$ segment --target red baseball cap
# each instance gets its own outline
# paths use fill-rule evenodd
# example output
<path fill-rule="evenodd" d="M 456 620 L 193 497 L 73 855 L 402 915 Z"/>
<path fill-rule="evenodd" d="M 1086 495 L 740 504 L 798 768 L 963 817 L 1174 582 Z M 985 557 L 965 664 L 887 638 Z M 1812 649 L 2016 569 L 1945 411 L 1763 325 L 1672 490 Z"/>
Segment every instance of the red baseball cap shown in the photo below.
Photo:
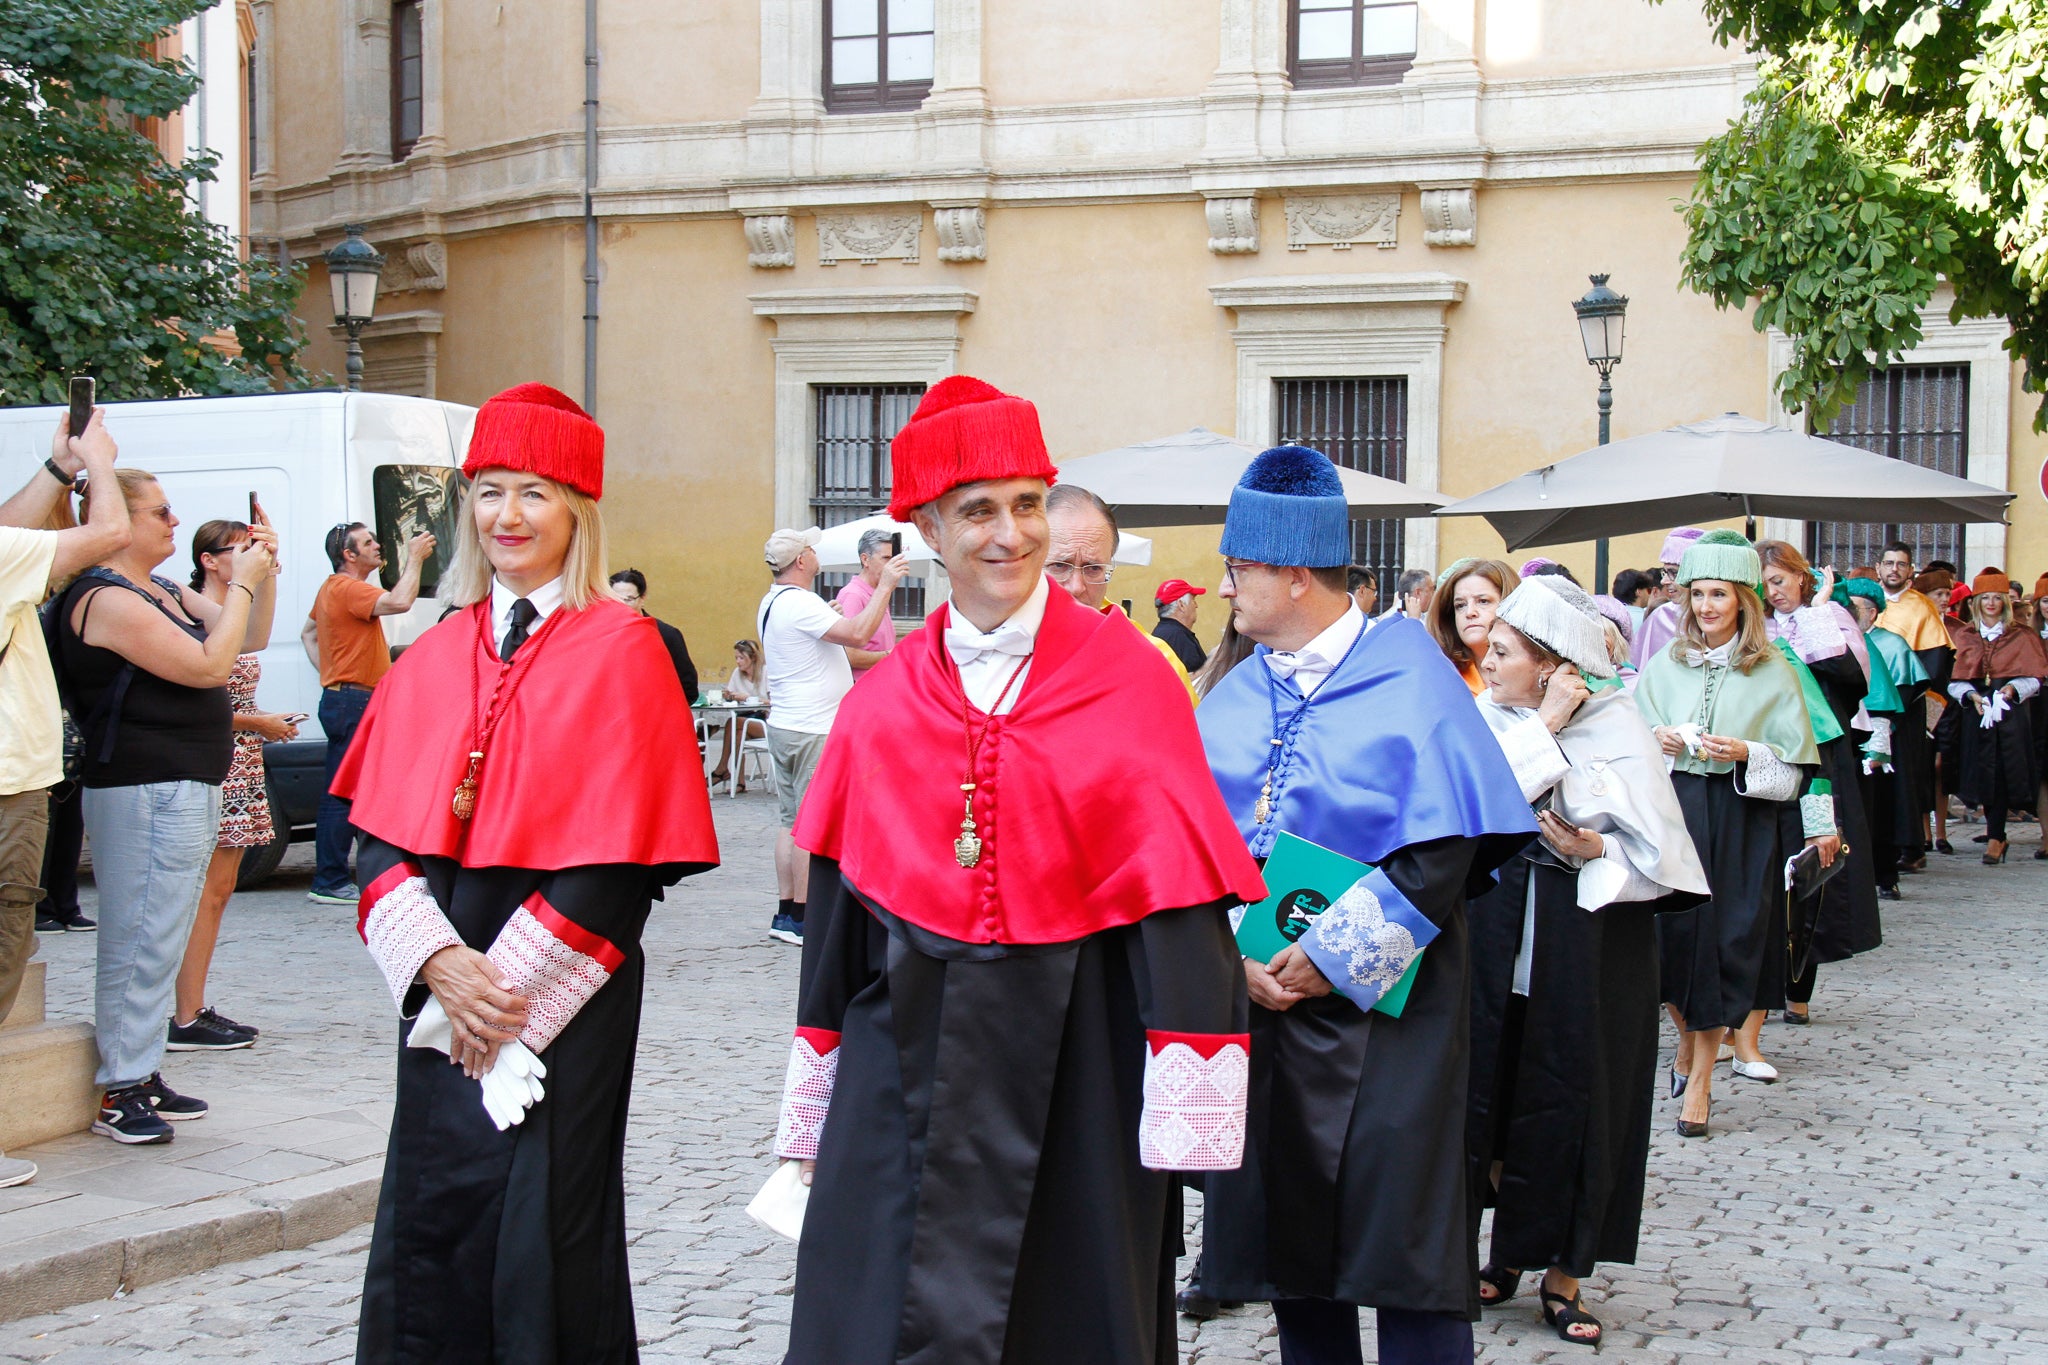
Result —
<path fill-rule="evenodd" d="M 1163 582 L 1155 594 L 1155 601 L 1160 604 L 1169 604 L 1189 595 L 1199 596 L 1206 593 L 1206 589 L 1194 586 L 1178 578 Z"/>

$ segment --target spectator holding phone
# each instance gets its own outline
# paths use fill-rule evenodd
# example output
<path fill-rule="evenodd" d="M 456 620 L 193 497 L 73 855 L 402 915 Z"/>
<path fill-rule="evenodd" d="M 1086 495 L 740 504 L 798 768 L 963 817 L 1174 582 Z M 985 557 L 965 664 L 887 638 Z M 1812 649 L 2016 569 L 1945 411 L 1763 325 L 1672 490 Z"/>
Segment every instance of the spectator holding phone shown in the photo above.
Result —
<path fill-rule="evenodd" d="M 326 776 L 316 818 L 316 868 L 308 899 L 321 903 L 354 906 L 360 897 L 349 870 L 355 835 L 350 823 L 348 803 L 331 792 L 334 779 L 375 687 L 391 666 L 390 650 L 378 618 L 408 612 L 418 597 L 423 567 L 435 548 L 435 537 L 423 531 L 407 542 L 405 567 L 392 589 L 385 590 L 370 580 L 386 563 L 376 535 L 361 523 L 340 523 L 327 533 L 325 548 L 334 571 L 321 585 L 301 635 L 302 643 L 319 672 L 322 690 L 318 716 L 327 741 Z"/>
<path fill-rule="evenodd" d="M 850 620 L 859 618 L 876 595 L 882 574 L 896 552 L 892 547 L 892 534 L 879 529 L 870 529 L 860 537 L 857 548 L 862 571 L 836 593 L 834 604 L 841 615 Z M 896 624 L 892 615 L 885 611 L 873 635 L 858 647 L 847 646 L 847 654 L 855 682 L 894 648 L 897 636 Z"/>
<path fill-rule="evenodd" d="M 159 1074 L 174 983 L 219 828 L 220 789 L 232 763 L 232 709 L 227 686 L 239 656 L 266 647 L 275 609 L 276 534 L 261 516 L 232 554 L 230 589 L 220 603 L 152 573 L 175 553 L 176 516 L 153 474 L 124 467 L 115 476 L 129 516 L 130 543 L 83 572 L 58 600 L 58 666 L 84 737 L 83 810 L 100 898 L 96 1016 L 98 1083 L 105 1091 L 93 1131 L 127 1144 L 168 1143 L 174 1134 L 167 1121 L 204 1117 L 207 1104 L 171 1091 Z"/>
<path fill-rule="evenodd" d="M 225 907 L 233 891 L 245 849 L 267 845 L 276 837 L 266 791 L 263 743 L 296 739 L 300 717 L 259 711 L 254 703 L 261 670 L 259 654 L 248 652 L 238 656 L 226 685 L 232 707 L 233 757 L 221 791 L 218 836 L 206 873 L 175 989 L 175 1008 L 167 1035 L 167 1051 L 230 1050 L 249 1047 L 260 1031 L 220 1014 L 206 1003 L 206 982 Z M 216 520 L 202 524 L 192 541 L 192 587 L 213 603 L 224 604 L 232 589 L 236 550 L 249 541 L 249 525 L 238 521 Z"/>
<path fill-rule="evenodd" d="M 127 514 L 115 494 L 115 445 L 105 431 L 103 413 L 95 409 L 81 436 L 71 437 L 69 413 L 59 417 L 51 454 L 21 489 L 0 505 L 0 1020 L 11 1011 L 35 944 L 34 921 L 48 820 L 48 792 L 63 779 L 62 732 L 56 684 L 36 610 L 45 597 L 87 564 L 125 547 L 129 534 Z M 81 467 L 94 479 L 85 526 L 73 525 L 63 498 Z M 25 1183 L 36 1174 L 34 1163 L 0 1156 L 0 1187 Z"/>

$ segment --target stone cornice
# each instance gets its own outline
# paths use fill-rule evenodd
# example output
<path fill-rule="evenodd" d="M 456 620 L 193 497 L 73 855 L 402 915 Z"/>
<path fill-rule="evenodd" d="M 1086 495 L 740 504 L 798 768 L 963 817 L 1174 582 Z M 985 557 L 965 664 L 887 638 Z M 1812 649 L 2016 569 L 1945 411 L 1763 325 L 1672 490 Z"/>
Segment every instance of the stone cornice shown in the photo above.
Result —
<path fill-rule="evenodd" d="M 1462 301 L 1468 288 L 1465 279 L 1439 272 L 1339 275 L 1306 275 L 1251 277 L 1211 286 L 1209 292 L 1217 305 L 1239 311 L 1273 308 L 1315 308 L 1418 304 L 1449 305 Z"/>
<path fill-rule="evenodd" d="M 778 116 L 699 124 L 616 127 L 603 130 L 597 209 L 605 217 L 715 217 L 747 212 L 945 201 L 993 205 L 1147 201 L 1290 190 L 1688 176 L 1698 144 L 1724 127 L 1753 79 L 1753 64 L 1734 62 L 1712 67 L 1489 82 L 1470 77 L 1366 90 L 1279 91 L 1255 97 L 1282 135 L 1219 155 L 1207 124 L 1232 94 L 970 111 L 949 109 L 809 119 Z M 399 165 L 352 167 L 319 180 L 258 192 L 258 228 L 302 254 L 350 220 L 369 224 L 375 237 L 430 231 L 454 235 L 581 215 L 581 133 L 566 130 L 502 144 L 413 158 Z M 943 134 L 963 117 L 977 124 L 976 153 L 957 161 L 939 150 Z"/>
<path fill-rule="evenodd" d="M 749 294 L 748 299 L 756 315 L 772 318 L 858 314 L 972 313 L 978 305 L 978 294 L 965 288 L 940 286 L 892 288 L 887 286 L 780 290 Z"/>

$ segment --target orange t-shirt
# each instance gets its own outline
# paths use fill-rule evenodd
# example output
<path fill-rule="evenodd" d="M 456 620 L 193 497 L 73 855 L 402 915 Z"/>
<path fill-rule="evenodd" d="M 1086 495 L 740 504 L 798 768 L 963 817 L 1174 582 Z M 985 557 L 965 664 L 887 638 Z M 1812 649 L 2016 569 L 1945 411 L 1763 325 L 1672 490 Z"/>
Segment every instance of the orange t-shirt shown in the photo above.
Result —
<path fill-rule="evenodd" d="M 321 686 L 326 689 L 344 682 L 372 688 L 390 668 L 390 649 L 374 609 L 384 591 L 374 582 L 335 572 L 324 581 L 316 595 L 310 615 L 316 626 L 321 662 Z"/>

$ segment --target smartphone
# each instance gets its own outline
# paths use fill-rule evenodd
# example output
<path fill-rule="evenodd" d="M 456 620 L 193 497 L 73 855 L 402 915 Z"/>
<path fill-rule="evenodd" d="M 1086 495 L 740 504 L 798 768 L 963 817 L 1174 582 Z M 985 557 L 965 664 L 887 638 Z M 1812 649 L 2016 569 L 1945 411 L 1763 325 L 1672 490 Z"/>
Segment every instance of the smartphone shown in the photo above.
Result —
<path fill-rule="evenodd" d="M 258 524 L 258 493 L 252 489 L 248 494 L 249 512 L 249 525 L 254 526 Z"/>
<path fill-rule="evenodd" d="M 892 558 L 899 556 L 903 553 L 902 534 L 898 532 L 892 534 L 890 538 L 890 549 Z"/>
<path fill-rule="evenodd" d="M 286 720 L 295 725 L 303 723 L 309 719 L 308 713 L 291 713 L 285 716 Z"/>
<path fill-rule="evenodd" d="M 83 434 L 90 419 L 96 396 L 96 380 L 90 375 L 77 375 L 69 380 L 69 435 L 75 437 Z"/>
<path fill-rule="evenodd" d="M 1134 619 L 1133 612 L 1133 599 L 1121 599 L 1121 607 L 1125 615 Z"/>

